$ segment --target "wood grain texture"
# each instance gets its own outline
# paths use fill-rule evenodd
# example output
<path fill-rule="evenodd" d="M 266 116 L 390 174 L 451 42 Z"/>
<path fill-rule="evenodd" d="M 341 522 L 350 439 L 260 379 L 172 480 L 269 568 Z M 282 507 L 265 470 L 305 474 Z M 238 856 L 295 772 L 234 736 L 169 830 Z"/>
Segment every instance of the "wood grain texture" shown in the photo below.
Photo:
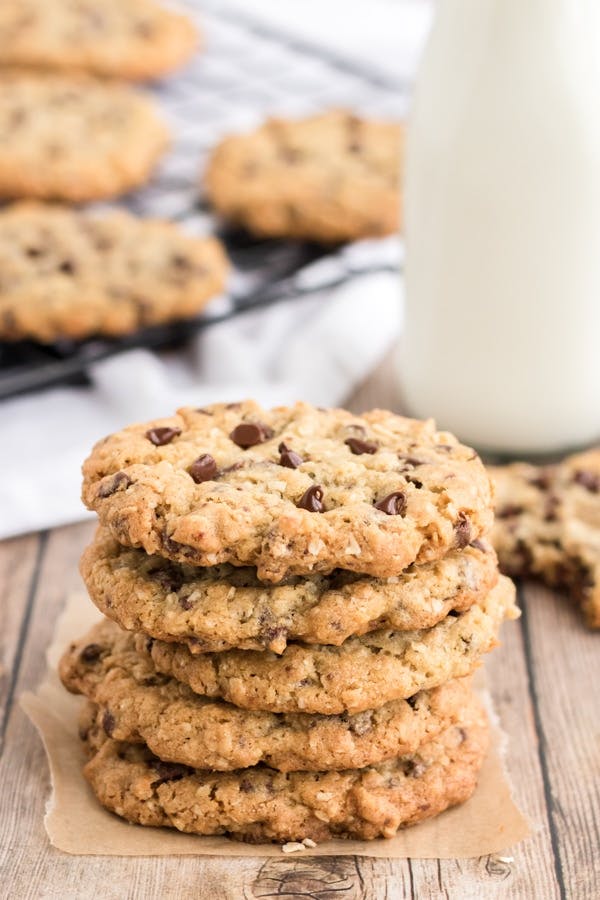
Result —
<path fill-rule="evenodd" d="M 486 665 L 495 706 L 509 740 L 507 762 L 517 801 L 533 825 L 531 838 L 509 851 L 512 863 L 494 857 L 455 861 L 340 858 L 138 858 L 72 857 L 55 850 L 48 843 L 42 823 L 49 786 L 45 754 L 34 729 L 14 701 L 24 689 L 34 689 L 45 669 L 45 652 L 66 595 L 80 584 L 76 561 L 95 527 L 90 522 L 0 543 L 3 629 L 1 633 L 3 669 L 0 685 L 0 720 L 6 727 L 0 759 L 0 896 L 30 900 L 42 898 L 117 900 L 161 900 L 165 898 L 204 900 L 256 900 L 269 897 L 378 900 L 496 900 L 555 900 L 592 900 L 600 896 L 599 812 L 600 808 L 600 718 L 597 686 L 600 674 L 600 636 L 586 632 L 577 613 L 559 596 L 531 584 L 521 590 L 524 619 L 505 627 L 500 648 L 488 657 Z M 393 380 L 392 354 L 349 401 L 356 411 L 376 406 L 402 408 Z"/>

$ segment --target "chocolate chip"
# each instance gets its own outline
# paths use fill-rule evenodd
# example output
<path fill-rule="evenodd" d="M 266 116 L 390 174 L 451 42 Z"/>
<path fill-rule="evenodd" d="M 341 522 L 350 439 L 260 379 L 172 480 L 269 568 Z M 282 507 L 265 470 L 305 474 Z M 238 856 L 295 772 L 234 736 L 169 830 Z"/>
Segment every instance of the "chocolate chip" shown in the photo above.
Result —
<path fill-rule="evenodd" d="M 411 758 L 404 763 L 403 768 L 405 775 L 417 778 L 423 776 L 426 771 L 427 767 L 423 762 Z"/>
<path fill-rule="evenodd" d="M 522 506 L 514 504 L 508 504 L 498 509 L 495 514 L 497 519 L 501 519 L 514 517 L 520 515 L 524 511 Z"/>
<path fill-rule="evenodd" d="M 547 497 L 544 510 L 544 521 L 551 522 L 557 521 L 558 517 L 558 512 L 561 504 L 559 498 L 553 494 L 549 494 Z"/>
<path fill-rule="evenodd" d="M 323 512 L 324 506 L 322 502 L 324 494 L 323 488 L 319 485 L 313 485 L 304 493 L 296 505 L 299 508 L 312 512 Z"/>
<path fill-rule="evenodd" d="M 171 259 L 171 265 L 175 268 L 181 271 L 189 270 L 191 268 L 191 264 L 190 260 L 186 257 L 180 254 L 174 254 Z"/>
<path fill-rule="evenodd" d="M 373 725 L 373 711 L 367 711 L 351 716 L 348 725 L 350 731 L 357 736 L 361 736 L 371 730 Z"/>
<path fill-rule="evenodd" d="M 241 423 L 230 433 L 230 439 L 237 445 L 243 449 L 262 443 L 270 439 L 273 435 L 273 430 L 262 423 Z"/>
<path fill-rule="evenodd" d="M 353 455 L 372 454 L 377 453 L 378 447 L 377 443 L 362 440 L 354 437 L 349 437 L 344 442 L 350 449 Z"/>
<path fill-rule="evenodd" d="M 109 710 L 105 710 L 102 719 L 102 726 L 106 734 L 110 737 L 112 736 L 116 723 L 114 717 Z"/>
<path fill-rule="evenodd" d="M 541 472 L 537 475 L 529 480 L 529 484 L 541 490 L 547 490 L 550 486 L 551 482 L 551 478 L 550 474 Z"/>
<path fill-rule="evenodd" d="M 184 597 L 182 596 L 178 598 L 179 604 L 183 610 L 189 611 L 194 605 L 194 604 L 190 597 Z"/>
<path fill-rule="evenodd" d="M 109 481 L 103 481 L 100 485 L 97 492 L 97 496 L 103 499 L 109 497 L 118 491 L 123 490 L 130 486 L 133 482 L 125 472 L 121 471 L 115 474 Z"/>
<path fill-rule="evenodd" d="M 300 455 L 291 449 L 282 441 L 279 445 L 278 450 L 280 454 L 279 465 L 289 468 L 294 469 L 298 468 L 304 461 Z"/>
<path fill-rule="evenodd" d="M 574 476 L 574 481 L 592 493 L 600 493 L 600 476 L 599 476 L 592 472 L 587 470 L 578 470 Z"/>
<path fill-rule="evenodd" d="M 75 271 L 75 267 L 74 263 L 69 260 L 65 260 L 58 267 L 60 272 L 68 275 L 72 275 Z"/>
<path fill-rule="evenodd" d="M 471 524 L 468 518 L 464 513 L 460 513 L 455 524 L 456 543 L 457 549 L 462 549 L 470 543 L 471 539 Z"/>
<path fill-rule="evenodd" d="M 151 764 L 159 776 L 157 780 L 152 783 L 153 788 L 169 781 L 177 781 L 193 772 L 191 768 L 185 765 L 176 763 L 169 763 L 158 760 Z"/>
<path fill-rule="evenodd" d="M 405 514 L 407 507 L 406 495 L 401 491 L 397 491 L 389 494 L 374 504 L 376 509 L 383 512 L 387 515 L 398 515 L 402 516 Z"/>
<path fill-rule="evenodd" d="M 240 791 L 244 793 L 249 793 L 254 792 L 254 786 L 249 778 L 243 778 L 240 782 Z"/>
<path fill-rule="evenodd" d="M 97 662 L 103 650 L 103 649 L 100 645 L 92 643 L 83 648 L 80 654 L 80 658 L 83 662 L 90 663 Z"/>
<path fill-rule="evenodd" d="M 156 570 L 147 571 L 148 577 L 159 583 L 163 590 L 169 593 L 177 592 L 182 587 L 184 580 L 183 572 L 175 566 L 167 564 Z"/>
<path fill-rule="evenodd" d="M 212 479 L 218 474 L 218 467 L 213 457 L 209 454 L 203 454 L 191 464 L 187 471 L 196 483 L 201 483 Z"/>
<path fill-rule="evenodd" d="M 406 466 L 410 466 L 414 467 L 424 465 L 425 463 L 424 461 L 418 458 L 409 456 L 403 456 L 399 455 L 398 457 Z"/>
<path fill-rule="evenodd" d="M 487 552 L 487 548 L 481 540 L 477 539 L 470 543 L 470 546 L 483 552 Z"/>
<path fill-rule="evenodd" d="M 145 436 L 150 442 L 156 446 L 162 446 L 168 444 L 177 436 L 181 434 L 181 429 L 174 427 L 157 427 L 146 432 Z"/>

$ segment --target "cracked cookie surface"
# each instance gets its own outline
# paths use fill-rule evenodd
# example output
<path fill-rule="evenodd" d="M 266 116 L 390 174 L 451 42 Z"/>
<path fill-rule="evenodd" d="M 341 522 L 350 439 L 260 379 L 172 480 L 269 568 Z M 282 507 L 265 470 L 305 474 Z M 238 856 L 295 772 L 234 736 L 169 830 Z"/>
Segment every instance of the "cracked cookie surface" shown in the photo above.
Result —
<path fill-rule="evenodd" d="M 0 65 L 56 70 L 68 72 L 88 71 L 98 75 L 136 80 L 153 78 L 164 74 L 185 61 L 197 44 L 196 30 L 189 19 L 150 0 L 103 0 L 99 3 L 88 0 L 5 0 L 0 6 Z"/>
<path fill-rule="evenodd" d="M 398 829 L 430 817 L 466 800 L 473 793 L 488 744 L 488 725 L 479 701 L 473 694 L 457 722 L 410 754 L 372 767 L 342 771 L 281 773 L 262 765 L 229 773 L 209 772 L 159 760 L 145 746 L 111 740 L 96 723 L 97 715 L 93 705 L 84 712 L 80 724 L 80 732 L 90 758 L 83 771 L 101 805 L 129 821 L 152 827 L 166 826 L 194 834 L 224 834 L 247 841 L 325 840 L 334 837 L 362 838 L 393 837 Z"/>
<path fill-rule="evenodd" d="M 187 684 L 199 695 L 222 698 L 240 707 L 278 712 L 308 712 L 328 715 L 346 712 L 356 713 L 436 687 L 450 679 L 469 675 L 480 663 L 482 655 L 496 645 L 499 628 L 503 620 L 517 618 L 514 585 L 503 576 L 497 585 L 481 603 L 456 616 L 451 615 L 430 629 L 407 632 L 376 631 L 361 637 L 351 637 L 340 646 L 289 644 L 280 656 L 267 651 L 234 650 L 193 656 L 184 645 L 156 641 L 139 633 L 135 638 L 138 651 L 149 656 L 159 671 Z"/>
<path fill-rule="evenodd" d="M 251 134 L 229 136 L 217 146 L 209 162 L 205 177 L 206 190 L 211 201 L 221 215 L 261 236 L 299 238 L 325 242 L 338 242 L 392 233 L 398 230 L 400 222 L 400 175 L 403 140 L 402 126 L 397 123 L 365 120 L 344 111 L 334 110 L 302 120 L 271 119 Z"/>
<path fill-rule="evenodd" d="M 0 197 L 50 199 L 79 202 L 116 196 L 144 183 L 168 144 L 168 132 L 150 99 L 134 89 L 86 76 L 36 75 L 9 69 L 3 72 L 0 81 Z"/>
<path fill-rule="evenodd" d="M 405 418 L 377 409 L 359 416 L 339 409 L 322 410 L 304 403 L 267 410 L 252 401 L 236 404 L 218 404 L 198 410 L 188 408 L 169 418 L 130 427 L 99 441 L 84 464 L 83 500 L 120 543 L 191 565 L 210 566 L 226 562 L 257 567 L 258 579 L 277 583 L 288 576 L 330 572 L 337 568 L 380 577 L 399 575 L 409 564 L 430 562 L 469 545 L 489 530 L 492 520 L 492 492 L 489 478 L 477 454 L 446 432 L 436 432 L 434 424 Z"/>
<path fill-rule="evenodd" d="M 7 340 L 32 339 L 47 343 L 62 338 L 80 339 L 95 334 L 114 335 L 127 334 L 139 328 L 195 315 L 224 287 L 227 268 L 225 253 L 217 239 L 191 237 L 169 222 L 139 218 L 122 211 L 95 216 L 62 207 L 23 202 L 0 211 L 0 338 Z"/>
<path fill-rule="evenodd" d="M 136 651 L 134 635 L 121 631 L 114 623 L 104 620 L 68 648 L 60 662 L 59 673 L 64 685 L 73 693 L 82 693 L 99 707 L 98 723 L 110 737 L 132 743 L 145 743 L 161 760 L 224 771 L 252 766 L 262 763 L 281 771 L 359 768 L 415 751 L 421 743 L 432 738 L 458 720 L 471 695 L 469 680 L 452 681 L 438 688 L 355 715 L 328 716 L 300 714 L 282 714 L 244 710 L 224 702 L 200 697 L 185 685 L 157 672 L 151 661 Z"/>
<path fill-rule="evenodd" d="M 538 576 L 550 586 L 567 589 L 582 609 L 587 624 L 593 628 L 600 628 L 600 448 L 567 457 L 561 464 L 540 467 L 524 463 L 517 463 L 503 467 L 489 467 L 497 488 L 496 517 L 492 535 L 502 570 L 516 577 Z"/>
<path fill-rule="evenodd" d="M 337 570 L 330 575 L 292 576 L 282 584 L 271 585 L 258 581 L 255 569 L 228 565 L 202 568 L 172 563 L 164 558 L 121 546 L 106 529 L 100 527 L 92 544 L 84 551 L 80 569 L 93 602 L 107 616 L 129 631 L 141 631 L 157 639 L 185 643 L 192 653 L 220 651 L 235 648 L 282 652 L 289 641 L 340 645 L 349 636 L 379 629 L 407 630 L 432 627 L 451 611 L 463 611 L 484 598 L 497 581 L 497 559 L 489 543 L 479 541 L 432 563 L 410 567 L 401 574 L 383 580 Z"/>

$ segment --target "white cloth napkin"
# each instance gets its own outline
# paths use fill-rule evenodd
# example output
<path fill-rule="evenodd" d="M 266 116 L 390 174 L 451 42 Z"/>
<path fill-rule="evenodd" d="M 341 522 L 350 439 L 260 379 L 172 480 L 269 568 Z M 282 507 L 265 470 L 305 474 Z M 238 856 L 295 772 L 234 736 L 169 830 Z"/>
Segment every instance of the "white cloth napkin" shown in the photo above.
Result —
<path fill-rule="evenodd" d="M 183 358 L 161 358 L 145 350 L 131 351 L 93 366 L 91 388 L 57 388 L 2 403 L 2 460 L 0 486 L 0 538 L 80 520 L 87 516 L 80 500 L 80 465 L 98 438 L 133 422 L 172 414 L 177 407 L 253 397 L 266 406 L 303 399 L 325 407 L 338 404 L 367 376 L 396 338 L 401 324 L 401 289 L 398 278 L 386 273 L 357 278 L 332 293 L 283 303 L 212 327 L 195 339 Z"/>

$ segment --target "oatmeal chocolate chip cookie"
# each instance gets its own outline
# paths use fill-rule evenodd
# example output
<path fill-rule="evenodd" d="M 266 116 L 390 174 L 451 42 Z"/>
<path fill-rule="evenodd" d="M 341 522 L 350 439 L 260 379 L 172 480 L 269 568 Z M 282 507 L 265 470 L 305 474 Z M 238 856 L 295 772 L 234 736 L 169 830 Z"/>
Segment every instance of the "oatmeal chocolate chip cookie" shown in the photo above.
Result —
<path fill-rule="evenodd" d="M 226 771 L 264 763 L 281 771 L 359 768 L 415 751 L 419 745 L 456 722 L 469 700 L 471 689 L 467 680 L 452 681 L 441 687 L 355 715 L 330 716 L 299 714 L 282 714 L 243 710 L 219 700 L 209 700 L 194 693 L 188 686 L 157 672 L 151 661 L 136 651 L 134 636 L 106 620 L 94 627 L 81 639 L 71 645 L 62 658 L 59 669 L 63 685 L 73 693 L 82 693 L 99 706 L 99 723 L 110 737 L 132 743 L 143 742 L 161 759 L 197 767 Z"/>
<path fill-rule="evenodd" d="M 72 78 L 55 75 L 38 76 L 7 70 L 0 76 L 0 198 L 19 198 L 56 199 L 79 202 L 110 197 L 123 193 L 145 182 L 168 143 L 168 133 L 149 98 L 132 89 L 83 76 Z"/>
<path fill-rule="evenodd" d="M 489 469 L 497 487 L 496 517 L 493 536 L 502 569 L 513 576 L 537 576 L 553 587 L 566 588 L 582 608 L 587 624 L 593 628 L 600 628 L 600 447 L 569 457 L 557 465 L 538 467 L 524 463 Z"/>
<path fill-rule="evenodd" d="M 363 120 L 345 111 L 336 110 L 298 121 L 270 119 L 253 133 L 228 137 L 214 150 L 205 175 L 205 187 L 211 202 L 225 218 L 261 236 L 299 238 L 327 242 L 339 242 L 396 232 L 400 223 L 400 177 L 403 134 L 399 123 Z"/>
<path fill-rule="evenodd" d="M 517 617 L 514 585 L 504 576 L 483 601 L 461 614 L 449 616 L 431 629 L 407 632 L 376 631 L 361 637 L 351 637 L 341 646 L 289 644 L 281 656 L 270 652 L 235 650 L 212 654 L 192 655 L 184 645 L 156 641 L 141 634 L 135 636 L 137 651 L 149 656 L 158 671 L 189 685 L 196 693 L 210 697 L 219 697 L 240 707 L 278 712 L 298 712 L 326 714 L 359 713 L 440 685 L 450 679 L 468 675 L 477 667 L 483 654 L 496 645 L 499 627 L 504 619 Z"/>
<path fill-rule="evenodd" d="M 175 68 L 189 57 L 197 43 L 196 30 L 189 19 L 150 0 L 15 0 L 6 0 L 0 4 L 0 66 L 11 66 L 59 70 L 67 72 L 88 71 L 103 76 L 113 76 L 133 80 L 155 78 Z"/>
<path fill-rule="evenodd" d="M 138 328 L 197 314 L 224 286 L 228 263 L 218 240 L 191 237 L 171 223 L 154 220 L 143 220 L 122 211 L 94 216 L 62 207 L 24 202 L 0 211 L 0 340 L 16 340 L 26 338 L 49 342 L 65 337 L 79 339 L 95 334 L 114 335 L 129 333 Z"/>
<path fill-rule="evenodd" d="M 459 444 L 451 434 L 436 431 L 432 421 L 421 422 L 376 409 L 360 416 L 338 409 L 323 410 L 301 403 L 268 411 L 251 401 L 237 404 L 218 404 L 202 409 L 183 409 L 173 417 L 127 428 L 100 441 L 84 464 L 83 500 L 120 543 L 191 565 L 212 566 L 225 562 L 255 566 L 260 580 L 278 582 L 288 576 L 343 569 L 379 577 L 399 575 L 408 565 L 438 560 L 452 550 L 461 550 L 488 531 L 492 522 L 492 488 L 477 453 Z"/>
<path fill-rule="evenodd" d="M 130 631 L 141 631 L 157 639 L 185 643 L 192 653 L 221 651 L 236 648 L 282 652 L 289 641 L 339 645 L 349 636 L 379 629 L 408 630 L 432 627 L 452 610 L 460 612 L 481 601 L 498 580 L 497 559 L 490 545 L 483 540 L 434 562 L 409 568 L 400 575 L 379 579 L 338 570 L 329 575 L 291 576 L 283 584 L 271 585 L 258 581 L 255 568 L 224 565 L 202 568 L 172 563 L 164 558 L 121 546 L 102 526 L 81 559 L 81 572 L 92 600 L 103 613 Z"/>
<path fill-rule="evenodd" d="M 488 725 L 479 700 L 471 694 L 457 722 L 413 752 L 372 767 L 348 769 L 344 771 L 280 773 L 263 765 L 222 774 L 159 760 L 146 746 L 111 740 L 96 723 L 95 709 L 86 710 L 80 724 L 80 733 L 90 757 L 83 771 L 101 805 L 129 821 L 153 827 L 169 826 L 191 834 L 224 834 L 247 841 L 324 840 L 335 837 L 370 839 L 395 836 L 397 829 L 433 816 L 471 797 L 488 747 Z"/>

